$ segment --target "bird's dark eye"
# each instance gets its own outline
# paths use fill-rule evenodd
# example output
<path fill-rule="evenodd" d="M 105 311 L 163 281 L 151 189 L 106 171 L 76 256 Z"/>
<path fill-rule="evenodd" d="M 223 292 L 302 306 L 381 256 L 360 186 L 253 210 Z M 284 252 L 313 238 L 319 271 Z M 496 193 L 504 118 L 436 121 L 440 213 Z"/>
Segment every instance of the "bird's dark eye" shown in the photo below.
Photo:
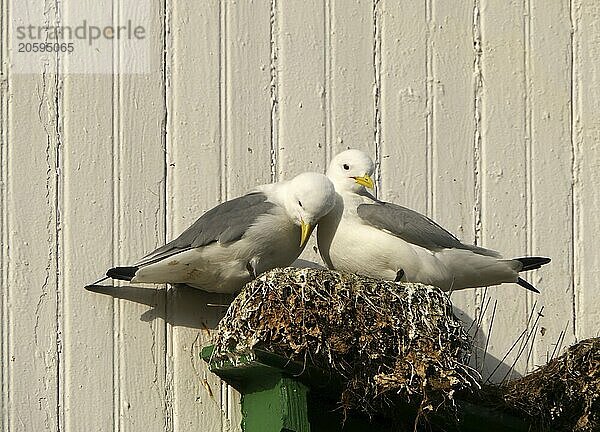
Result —
<path fill-rule="evenodd" d="M 299 199 L 298 203 L 301 208 L 302 206 L 302 204 L 300 200 Z"/>
<path fill-rule="evenodd" d="M 343 164 L 344 171 L 345 170 L 349 170 L 349 165 L 347 164 Z"/>

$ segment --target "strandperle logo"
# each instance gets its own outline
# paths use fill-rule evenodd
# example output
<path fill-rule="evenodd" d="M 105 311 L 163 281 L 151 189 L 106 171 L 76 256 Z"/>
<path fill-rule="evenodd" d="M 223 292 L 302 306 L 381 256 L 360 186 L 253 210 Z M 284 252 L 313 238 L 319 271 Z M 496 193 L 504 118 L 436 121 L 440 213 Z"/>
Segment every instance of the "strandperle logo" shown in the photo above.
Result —
<path fill-rule="evenodd" d="M 160 7 L 149 0 L 119 0 L 117 9 L 113 0 L 102 0 L 70 2 L 52 2 L 48 4 L 37 0 L 20 0 L 15 2 L 12 12 L 9 16 L 9 44 L 11 73 L 18 74 L 42 73 L 49 70 L 64 74 L 145 74 L 160 70 L 161 52 L 156 53 L 156 48 L 161 46 L 162 28 L 156 28 L 162 21 Z"/>
<path fill-rule="evenodd" d="M 17 39 L 20 40 L 47 42 L 60 42 L 76 40 L 86 40 L 90 46 L 97 40 L 103 38 L 109 40 L 119 39 L 138 40 L 142 40 L 146 38 L 146 28 L 140 25 L 134 25 L 132 20 L 128 20 L 126 25 L 118 26 L 112 26 L 112 25 L 101 27 L 94 25 L 89 25 L 85 19 L 80 25 L 74 27 L 68 25 L 46 26 L 37 26 L 33 25 L 19 26 L 16 29 Z"/>

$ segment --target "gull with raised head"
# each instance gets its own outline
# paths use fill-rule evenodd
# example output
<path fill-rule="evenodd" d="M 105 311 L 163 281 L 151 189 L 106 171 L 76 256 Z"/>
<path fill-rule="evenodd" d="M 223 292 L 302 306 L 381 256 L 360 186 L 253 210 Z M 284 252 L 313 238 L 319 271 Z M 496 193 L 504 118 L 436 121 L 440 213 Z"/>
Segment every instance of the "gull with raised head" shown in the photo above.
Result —
<path fill-rule="evenodd" d="M 317 230 L 318 247 L 322 258 L 329 268 L 387 280 L 417 282 L 436 286 L 446 291 L 495 285 L 512 282 L 538 294 L 537 289 L 519 276 L 520 272 L 536 269 L 549 262 L 549 257 L 529 257 L 505 259 L 497 251 L 463 243 L 452 234 L 427 217 L 417 212 L 395 204 L 378 200 L 365 189 L 374 187 L 373 181 L 374 163 L 368 155 L 358 150 L 347 150 L 334 157 L 329 166 L 327 173 L 337 192 L 335 207 L 321 221 Z"/>

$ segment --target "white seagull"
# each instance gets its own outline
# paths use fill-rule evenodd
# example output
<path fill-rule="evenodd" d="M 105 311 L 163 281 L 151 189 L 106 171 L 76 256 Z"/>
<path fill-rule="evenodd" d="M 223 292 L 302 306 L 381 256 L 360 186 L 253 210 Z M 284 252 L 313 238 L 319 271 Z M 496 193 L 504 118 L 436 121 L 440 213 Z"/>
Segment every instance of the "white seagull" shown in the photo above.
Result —
<path fill-rule="evenodd" d="M 209 292 L 232 293 L 241 289 L 243 285 L 260 274 L 273 268 L 289 266 L 299 256 L 318 221 L 331 210 L 335 202 L 335 192 L 332 184 L 325 175 L 316 173 L 302 173 L 291 180 L 260 186 L 250 193 L 223 203 L 206 212 L 192 225 L 177 238 L 147 255 L 131 266 L 110 268 L 102 279 L 87 287 L 91 289 L 99 283 L 109 278 L 129 281 L 133 283 L 183 283 Z"/>
<path fill-rule="evenodd" d="M 317 232 L 319 250 L 322 258 L 329 268 L 387 280 L 417 282 L 436 286 L 446 291 L 488 286 L 504 283 L 516 283 L 529 290 L 539 293 L 531 284 L 519 277 L 519 272 L 536 269 L 549 262 L 550 258 L 532 257 L 505 259 L 496 251 L 463 243 L 435 222 L 420 213 L 398 205 L 378 200 L 366 191 L 365 187 L 373 188 L 374 163 L 367 154 L 358 150 L 348 150 L 339 154 L 332 160 L 327 172 L 337 191 L 336 204 L 332 211 L 320 221 Z"/>

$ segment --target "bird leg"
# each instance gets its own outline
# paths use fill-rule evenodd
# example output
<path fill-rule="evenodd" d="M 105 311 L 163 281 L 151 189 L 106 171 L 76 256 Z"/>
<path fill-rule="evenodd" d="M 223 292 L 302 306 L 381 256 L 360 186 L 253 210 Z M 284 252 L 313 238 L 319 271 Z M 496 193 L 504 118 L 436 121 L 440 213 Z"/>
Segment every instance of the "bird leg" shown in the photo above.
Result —
<path fill-rule="evenodd" d="M 403 269 L 401 269 L 397 271 L 395 280 L 393 281 L 396 282 L 400 282 L 405 275 L 405 273 Z"/>

